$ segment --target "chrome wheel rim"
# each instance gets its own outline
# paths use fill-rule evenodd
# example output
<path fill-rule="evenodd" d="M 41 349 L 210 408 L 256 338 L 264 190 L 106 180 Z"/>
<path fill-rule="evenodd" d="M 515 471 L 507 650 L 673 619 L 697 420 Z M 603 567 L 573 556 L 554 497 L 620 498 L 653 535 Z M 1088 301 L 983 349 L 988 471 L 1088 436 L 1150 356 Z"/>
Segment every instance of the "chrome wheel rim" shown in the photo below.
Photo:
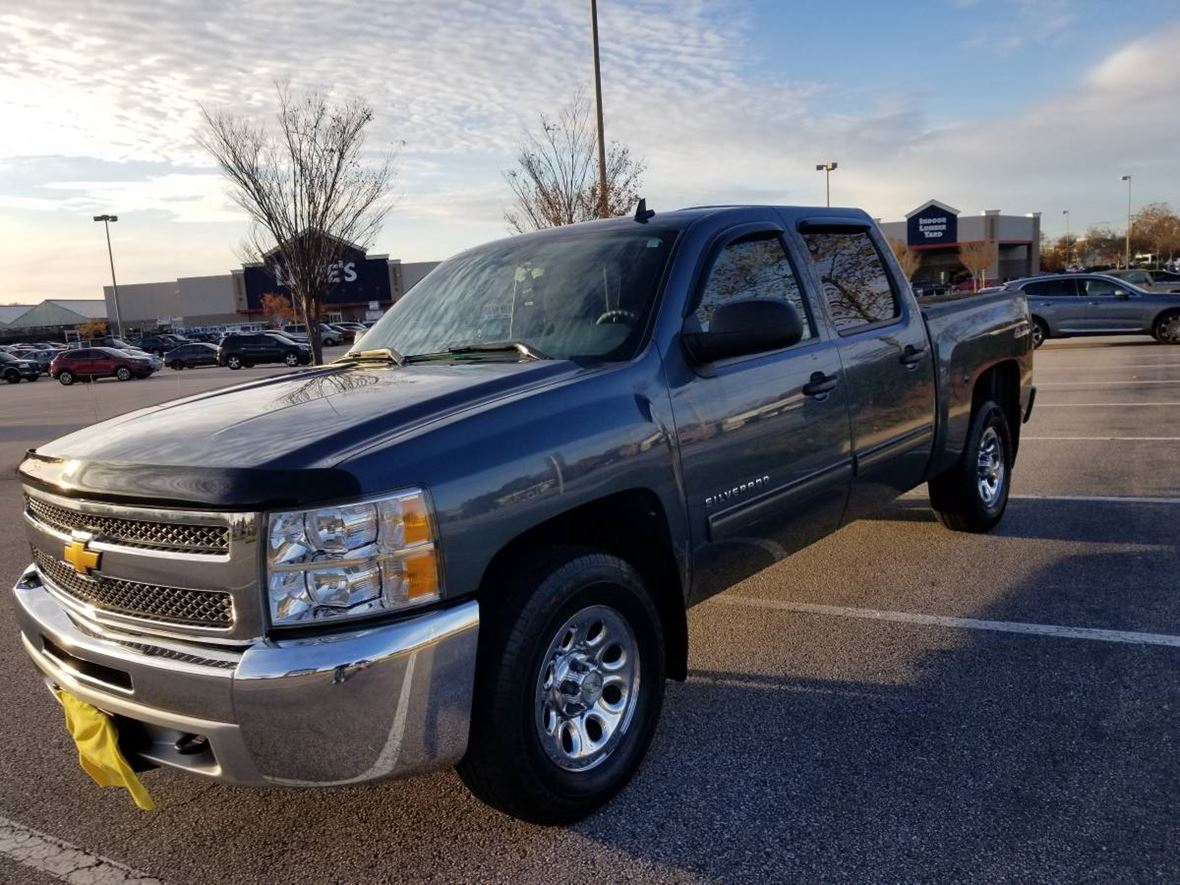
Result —
<path fill-rule="evenodd" d="M 977 486 L 981 501 L 990 509 L 996 505 L 1000 499 L 1005 479 L 1005 466 L 1002 442 L 994 427 L 990 426 L 983 433 L 979 447 L 977 461 Z"/>
<path fill-rule="evenodd" d="M 582 609 L 567 620 L 555 633 L 542 659 L 536 682 L 535 707 L 535 724 L 542 748 L 553 763 L 567 771 L 585 771 L 600 765 L 614 752 L 631 724 L 638 698 L 640 677 L 640 657 L 635 635 L 627 621 L 612 607 L 597 605 Z"/>
<path fill-rule="evenodd" d="M 1159 338 L 1164 341 L 1171 344 L 1180 343 L 1180 315 L 1170 317 L 1161 323 L 1159 333 Z"/>
<path fill-rule="evenodd" d="M 1032 325 L 1032 339 L 1035 347 L 1043 343 L 1044 337 L 1043 331 L 1041 325 L 1035 321 Z"/>
<path fill-rule="evenodd" d="M 286 364 L 291 367 L 293 367 L 298 363 L 298 358 L 292 354 L 288 354 L 285 359 Z"/>

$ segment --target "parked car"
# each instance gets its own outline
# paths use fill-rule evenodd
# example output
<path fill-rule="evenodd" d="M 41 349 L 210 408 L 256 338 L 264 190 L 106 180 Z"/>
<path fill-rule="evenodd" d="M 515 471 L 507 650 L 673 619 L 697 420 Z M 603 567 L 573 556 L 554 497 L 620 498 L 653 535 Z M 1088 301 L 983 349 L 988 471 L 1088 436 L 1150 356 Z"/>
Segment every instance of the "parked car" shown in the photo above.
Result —
<path fill-rule="evenodd" d="M 221 342 L 218 352 L 218 364 L 234 370 L 265 363 L 284 363 L 290 367 L 310 364 L 310 351 L 306 346 L 280 335 L 274 333 L 228 334 Z"/>
<path fill-rule="evenodd" d="M 61 351 L 54 349 L 35 350 L 25 358 L 36 362 L 42 374 L 48 374 L 50 365 L 53 358 Z"/>
<path fill-rule="evenodd" d="M 32 359 L 7 353 L 0 353 L 0 375 L 8 384 L 18 384 L 22 379 L 32 382 L 37 380 L 42 372 L 38 362 Z"/>
<path fill-rule="evenodd" d="M 151 367 L 152 372 L 160 371 L 164 366 L 164 362 L 162 358 L 156 354 L 145 351 L 138 348 L 128 346 L 125 348 L 117 348 L 128 355 L 137 358 L 142 359 L 147 361 Z"/>
<path fill-rule="evenodd" d="M 324 325 L 333 331 L 339 338 L 339 343 L 349 343 L 353 342 L 357 334 L 355 330 L 347 327 L 342 323 L 328 323 Z"/>
<path fill-rule="evenodd" d="M 142 338 L 139 344 L 139 349 L 161 356 L 167 352 L 189 342 L 184 338 L 170 334 L 161 334 L 157 335 L 149 335 Z"/>
<path fill-rule="evenodd" d="M 106 347 L 81 348 L 59 352 L 50 363 L 50 376 L 67 386 L 77 381 L 90 381 L 106 377 L 112 377 L 126 382 L 134 378 L 148 378 L 153 372 L 150 362 L 146 359 L 132 356 L 118 349 Z"/>
<path fill-rule="evenodd" d="M 166 353 L 164 357 L 164 363 L 172 369 L 177 370 L 202 366 L 218 366 L 218 346 L 209 343 L 193 342 L 174 349 Z"/>
<path fill-rule="evenodd" d="M 1113 334 L 1149 334 L 1162 344 L 1180 344 L 1180 295 L 1149 292 L 1109 274 L 1076 273 L 1047 275 L 1013 281 L 1006 285 L 1005 290 L 1022 292 L 1027 299 L 1032 320 L 1034 341 L 1038 348 L 1046 339 Z"/>
<path fill-rule="evenodd" d="M 1113 270 L 1105 272 L 1108 276 L 1117 278 L 1133 285 L 1138 288 L 1149 292 L 1160 293 L 1180 293 L 1180 272 L 1174 272 L 1166 270 L 1155 270 L 1132 269 L 1128 270 Z"/>
<path fill-rule="evenodd" d="M 321 342 L 322 346 L 336 346 L 342 343 L 343 337 L 341 333 L 326 324 L 320 323 Z M 305 342 L 309 340 L 307 326 L 303 324 L 290 324 L 280 328 L 282 333 L 293 340 Z"/>
<path fill-rule="evenodd" d="M 1031 335 L 1025 298 L 1009 291 L 918 305 L 872 217 L 852 209 L 728 206 L 567 225 L 474 248 L 444 263 L 406 294 L 341 362 L 324 371 L 283 375 L 140 411 L 39 446 L 18 468 L 29 500 L 24 521 L 35 559 L 13 591 L 23 645 L 46 679 L 118 719 L 128 757 L 231 783 L 327 786 L 397 776 L 454 764 L 475 794 L 512 815 L 546 824 L 574 822 L 612 798 L 636 772 L 655 734 L 667 678 L 686 679 L 690 659 L 686 609 L 925 482 L 936 514 L 951 529 L 985 533 L 1004 515 L 1022 426 L 1033 406 Z M 102 548 L 72 540 L 70 565 L 62 562 L 61 523 L 85 532 L 101 520 Z M 110 558 L 112 572 L 80 575 Z M 117 630 L 120 645 L 93 639 Z"/>

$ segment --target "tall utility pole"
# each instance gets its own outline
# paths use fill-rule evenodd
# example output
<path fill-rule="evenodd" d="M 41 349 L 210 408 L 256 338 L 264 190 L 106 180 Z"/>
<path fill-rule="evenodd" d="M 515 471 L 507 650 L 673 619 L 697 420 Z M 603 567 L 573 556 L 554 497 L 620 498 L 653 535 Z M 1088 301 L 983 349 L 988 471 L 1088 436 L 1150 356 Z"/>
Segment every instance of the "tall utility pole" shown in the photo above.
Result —
<path fill-rule="evenodd" d="M 1130 265 L 1130 240 L 1132 221 L 1132 204 L 1131 189 L 1132 175 L 1123 175 L 1121 180 L 1127 182 L 1127 224 L 1125 242 L 1125 267 L 1129 269 Z"/>
<path fill-rule="evenodd" d="M 1067 269 L 1071 262 L 1072 256 L 1072 243 L 1070 237 L 1070 210 L 1066 209 L 1062 211 L 1065 218 L 1066 230 L 1065 238 L 1067 251 L 1066 260 Z"/>
<path fill-rule="evenodd" d="M 609 217 L 609 204 L 607 190 L 606 164 L 602 96 L 600 68 L 597 5 L 596 0 L 590 0 L 593 58 L 597 120 L 598 176 L 598 218 L 605 218 Z"/>
<path fill-rule="evenodd" d="M 816 165 L 816 170 L 825 172 L 826 205 L 830 208 L 830 173 L 838 168 L 838 163 L 834 161 L 829 161 L 825 163 Z"/>
<path fill-rule="evenodd" d="M 109 223 L 118 222 L 117 215 L 105 214 L 93 217 L 93 222 L 104 222 L 112 278 L 113 300 L 117 332 L 117 336 L 121 339 L 123 335 L 123 328 L 121 322 L 117 285 L 115 273 L 109 228 Z"/>

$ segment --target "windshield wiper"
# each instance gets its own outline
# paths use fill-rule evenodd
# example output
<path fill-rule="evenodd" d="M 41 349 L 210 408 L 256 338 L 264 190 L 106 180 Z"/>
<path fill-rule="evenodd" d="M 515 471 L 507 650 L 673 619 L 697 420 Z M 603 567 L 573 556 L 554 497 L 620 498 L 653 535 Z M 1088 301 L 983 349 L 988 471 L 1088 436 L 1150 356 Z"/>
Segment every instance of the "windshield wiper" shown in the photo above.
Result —
<path fill-rule="evenodd" d="M 490 342 L 473 342 L 449 346 L 445 351 L 411 355 L 405 358 L 405 362 L 413 362 L 444 359 L 452 356 L 506 353 L 515 353 L 521 358 L 529 360 L 547 360 L 551 358 L 525 342 L 518 340 L 507 340 Z"/>
<path fill-rule="evenodd" d="M 334 363 L 357 362 L 380 362 L 391 363 L 399 367 L 404 365 L 406 360 L 401 354 L 391 348 L 377 348 L 347 353 L 342 357 L 334 361 Z"/>

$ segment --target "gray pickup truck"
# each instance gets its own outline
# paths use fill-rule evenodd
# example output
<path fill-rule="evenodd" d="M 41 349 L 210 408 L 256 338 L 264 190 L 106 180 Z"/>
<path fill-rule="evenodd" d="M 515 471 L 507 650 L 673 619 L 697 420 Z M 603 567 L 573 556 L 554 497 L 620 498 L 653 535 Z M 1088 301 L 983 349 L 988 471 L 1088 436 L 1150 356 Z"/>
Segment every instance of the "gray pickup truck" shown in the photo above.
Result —
<path fill-rule="evenodd" d="M 124 415 L 31 450 L 20 466 L 32 563 L 14 588 L 23 645 L 47 683 L 89 703 L 114 721 L 123 755 L 135 766 L 165 765 L 239 785 L 349 785 L 453 764 L 477 796 L 515 816 L 546 823 L 572 822 L 610 799 L 636 772 L 656 729 L 666 680 L 687 675 L 687 608 L 926 482 L 937 516 L 956 531 L 987 532 L 1004 514 L 1021 431 L 1033 405 L 1031 325 L 1024 296 L 1007 292 L 918 305 L 877 227 L 861 210 L 790 207 L 706 207 L 568 226 L 484 245 L 447 260 L 395 305 L 348 356 L 335 364 L 263 379 Z"/>

